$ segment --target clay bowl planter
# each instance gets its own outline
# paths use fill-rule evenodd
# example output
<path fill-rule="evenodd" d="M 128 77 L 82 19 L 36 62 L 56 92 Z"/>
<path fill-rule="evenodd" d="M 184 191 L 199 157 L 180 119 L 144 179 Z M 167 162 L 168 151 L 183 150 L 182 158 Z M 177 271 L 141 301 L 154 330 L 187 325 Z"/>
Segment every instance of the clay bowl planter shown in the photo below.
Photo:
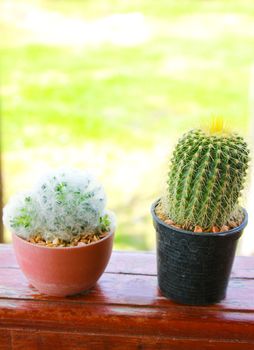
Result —
<path fill-rule="evenodd" d="M 42 246 L 28 242 L 14 234 L 12 235 L 15 254 L 19 265 L 24 274 L 32 285 L 42 293 L 52 296 L 60 296 L 62 297 L 83 292 L 93 287 L 104 271 L 109 261 L 111 255 L 113 243 L 114 233 L 112 232 L 105 237 L 98 241 L 83 246 L 65 247 L 54 247 L 56 248 Z"/>
<path fill-rule="evenodd" d="M 154 226 L 156 230 L 157 240 L 157 259 L 158 281 L 159 287 L 163 295 L 179 303 L 191 305 L 206 305 L 216 303 L 225 298 L 229 278 L 235 254 L 237 243 L 248 221 L 247 211 L 243 208 L 244 218 L 240 226 L 225 232 L 216 233 L 200 232 L 200 233 L 183 230 L 166 224 L 156 216 L 155 209 L 159 202 L 157 200 L 152 206 L 151 210 Z"/>

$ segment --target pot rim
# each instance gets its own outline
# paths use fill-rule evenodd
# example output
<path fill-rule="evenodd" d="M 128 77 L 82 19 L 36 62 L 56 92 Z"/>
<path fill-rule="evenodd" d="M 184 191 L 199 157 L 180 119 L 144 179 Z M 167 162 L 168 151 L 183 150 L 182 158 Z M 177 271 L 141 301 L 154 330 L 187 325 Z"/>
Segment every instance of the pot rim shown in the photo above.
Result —
<path fill-rule="evenodd" d="M 82 249 L 88 249 L 88 247 L 90 247 L 94 245 L 99 244 L 113 236 L 115 232 L 115 230 L 113 230 L 108 232 L 107 236 L 95 242 L 90 243 L 85 245 L 80 246 L 62 247 L 49 247 L 45 246 L 30 242 L 18 236 L 17 234 L 13 233 L 12 232 L 12 236 L 15 236 L 15 238 L 21 241 L 23 242 L 21 243 L 28 244 L 26 245 L 37 247 L 39 250 L 40 248 L 50 250 L 50 251 L 55 250 L 59 251 L 62 250 L 67 251 L 65 250 Z"/>
<path fill-rule="evenodd" d="M 190 231 L 175 227 L 175 226 L 167 224 L 163 221 L 159 219 L 155 212 L 155 209 L 157 205 L 158 205 L 161 198 L 160 198 L 153 202 L 153 203 L 151 207 L 151 212 L 153 219 L 166 228 L 170 228 L 177 232 L 197 236 L 208 236 L 206 235 L 217 237 L 223 237 L 228 236 L 241 231 L 245 228 L 248 222 L 248 214 L 245 208 L 241 207 L 242 210 L 244 214 L 244 218 L 241 224 L 238 226 L 234 228 L 227 231 L 215 233 L 213 232 L 196 232 Z"/>

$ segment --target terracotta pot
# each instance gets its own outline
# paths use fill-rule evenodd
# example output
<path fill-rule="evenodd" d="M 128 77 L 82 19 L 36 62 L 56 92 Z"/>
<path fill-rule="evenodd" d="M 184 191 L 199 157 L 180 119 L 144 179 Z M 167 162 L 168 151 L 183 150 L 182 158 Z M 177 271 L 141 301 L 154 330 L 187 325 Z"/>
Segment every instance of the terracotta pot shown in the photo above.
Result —
<path fill-rule="evenodd" d="M 113 232 L 104 238 L 96 242 L 80 247 L 63 247 L 51 248 L 30 243 L 14 234 L 12 236 L 14 249 L 16 257 L 21 269 L 31 284 L 42 293 L 54 296 L 67 296 L 83 292 L 93 287 L 104 271 L 109 261 L 111 255 L 113 243 L 114 234 Z"/>

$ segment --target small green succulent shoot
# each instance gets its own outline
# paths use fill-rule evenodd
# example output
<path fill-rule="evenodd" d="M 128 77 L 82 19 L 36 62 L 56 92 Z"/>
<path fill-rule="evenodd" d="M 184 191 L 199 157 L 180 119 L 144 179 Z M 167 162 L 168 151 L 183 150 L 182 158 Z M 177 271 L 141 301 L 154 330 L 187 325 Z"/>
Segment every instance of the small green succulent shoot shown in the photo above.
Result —
<path fill-rule="evenodd" d="M 19 236 L 24 237 L 28 237 L 35 232 L 37 232 L 41 225 L 41 221 L 38 215 L 39 211 L 38 203 L 34 199 L 32 192 L 23 192 L 12 197 L 8 205 L 4 209 L 4 215 L 3 220 L 5 224 L 11 232 L 15 232 Z"/>
<path fill-rule="evenodd" d="M 199 226 L 208 231 L 213 226 L 221 227 L 227 224 L 229 220 L 239 213 L 239 199 L 244 186 L 249 160 L 249 152 L 248 145 L 241 136 L 231 132 L 226 129 L 221 118 L 214 118 L 209 129 L 205 130 L 197 129 L 187 132 L 178 142 L 174 150 L 170 165 L 167 184 L 167 193 L 161 202 L 163 211 L 173 222 L 188 230 L 193 230 L 195 226 Z"/>
<path fill-rule="evenodd" d="M 109 213 L 105 214 L 105 215 L 100 217 L 100 226 L 99 228 L 101 232 L 108 232 L 110 228 L 111 223 Z"/>
<path fill-rule="evenodd" d="M 115 218 L 113 214 L 105 209 L 106 205 L 106 196 L 102 187 L 97 181 L 92 174 L 88 172 L 74 169 L 60 169 L 46 174 L 41 177 L 30 192 L 21 194 L 17 196 L 12 197 L 4 209 L 3 221 L 7 228 L 12 232 L 23 238 L 27 239 L 39 232 L 43 238 L 51 241 L 58 238 L 68 242 L 74 237 L 80 234 L 86 233 L 112 231 L 115 227 Z"/>

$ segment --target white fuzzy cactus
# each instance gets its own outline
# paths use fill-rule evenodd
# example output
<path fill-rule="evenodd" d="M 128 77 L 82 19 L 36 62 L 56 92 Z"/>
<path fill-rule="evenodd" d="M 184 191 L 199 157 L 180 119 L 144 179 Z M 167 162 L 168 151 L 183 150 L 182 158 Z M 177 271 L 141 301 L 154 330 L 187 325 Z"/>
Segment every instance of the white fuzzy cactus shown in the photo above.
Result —
<path fill-rule="evenodd" d="M 83 171 L 71 169 L 61 169 L 56 171 L 52 171 L 43 176 L 36 184 L 30 193 L 13 197 L 4 209 L 4 223 L 8 228 L 12 232 L 23 238 L 27 239 L 38 232 L 46 240 L 51 240 L 58 238 L 68 242 L 76 235 L 87 232 L 94 232 L 102 227 L 108 230 L 112 229 L 115 225 L 113 216 L 105 211 L 106 197 L 103 188 L 90 173 Z"/>

